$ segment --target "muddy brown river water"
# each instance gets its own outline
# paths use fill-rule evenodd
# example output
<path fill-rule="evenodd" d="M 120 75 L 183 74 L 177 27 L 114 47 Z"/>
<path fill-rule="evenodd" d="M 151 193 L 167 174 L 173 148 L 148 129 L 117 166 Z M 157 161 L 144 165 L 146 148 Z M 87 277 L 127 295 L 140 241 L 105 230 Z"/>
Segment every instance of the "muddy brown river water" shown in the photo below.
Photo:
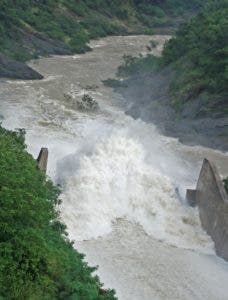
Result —
<path fill-rule="evenodd" d="M 63 189 L 62 195 L 61 218 L 67 225 L 70 238 L 75 240 L 75 247 L 86 255 L 86 260 L 92 265 L 99 265 L 98 273 L 105 287 L 115 288 L 120 300 L 147 300 L 156 299 L 183 300 L 187 299 L 228 300 L 228 263 L 216 257 L 212 241 L 201 228 L 197 210 L 187 206 L 184 198 L 185 190 L 195 186 L 203 158 L 208 157 L 218 165 L 221 174 L 228 174 L 227 154 L 222 152 L 199 146 L 190 147 L 182 144 L 176 139 L 161 135 L 155 124 L 136 120 L 125 114 L 123 99 L 110 88 L 104 86 L 103 80 L 113 78 L 124 54 L 146 53 L 146 47 L 152 38 L 151 36 L 132 36 L 128 37 L 111 37 L 91 42 L 92 51 L 82 55 L 42 58 L 29 64 L 46 77 L 42 81 L 25 81 L 1 80 L 0 85 L 0 105 L 3 126 L 10 128 L 26 128 L 28 149 L 36 158 L 41 146 L 49 147 L 50 156 L 47 174 L 57 183 L 61 184 Z M 82 111 L 77 107 L 84 94 L 90 94 L 97 102 L 100 108 L 95 111 Z M 153 36 L 159 43 L 154 53 L 159 54 L 167 36 Z"/>

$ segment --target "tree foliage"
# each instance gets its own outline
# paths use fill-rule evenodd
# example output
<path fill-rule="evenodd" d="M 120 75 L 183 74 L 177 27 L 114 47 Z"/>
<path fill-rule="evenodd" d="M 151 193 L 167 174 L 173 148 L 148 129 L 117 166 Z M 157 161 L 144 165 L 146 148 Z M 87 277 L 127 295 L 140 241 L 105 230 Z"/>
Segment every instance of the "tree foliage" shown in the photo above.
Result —
<path fill-rule="evenodd" d="M 151 29 L 158 26 L 170 26 L 176 23 L 176 16 L 181 16 L 185 10 L 191 11 L 197 8 L 203 0 L 186 1 L 172 0 L 155 1 L 157 0 L 146 1 L 128 0 L 126 1 L 116 0 L 34 0 L 0 0 L 0 51 L 16 59 L 25 61 L 32 58 L 37 57 L 40 53 L 36 42 L 28 47 L 24 42 L 28 34 L 39 34 L 43 37 L 47 37 L 61 41 L 70 49 L 74 52 L 83 52 L 88 49 L 87 44 L 91 38 L 103 37 L 108 35 L 117 34 L 125 34 L 130 31 L 145 32 L 151 32 Z"/>
<path fill-rule="evenodd" d="M 151 55 L 144 57 L 125 57 L 123 65 L 119 69 L 119 75 L 131 75 L 137 72 L 165 71 L 172 74 L 171 82 L 169 87 L 172 105 L 178 110 L 181 110 L 187 101 L 199 101 L 201 107 L 200 114 L 209 114 L 214 113 L 218 116 L 224 115 L 228 113 L 228 49 L 227 45 L 228 37 L 228 0 L 220 0 L 216 1 L 208 1 L 198 14 L 189 21 L 181 26 L 176 33 L 165 45 L 161 59 Z"/>
<path fill-rule="evenodd" d="M 228 22 L 227 18 L 228 12 L 228 0 L 220 0 L 208 3 L 200 13 L 189 22 L 180 27 L 175 36 L 167 44 L 163 52 L 163 61 L 164 65 L 172 65 L 176 71 L 176 78 L 171 86 L 171 90 L 175 97 L 182 98 L 181 102 L 195 97 L 204 91 L 212 94 L 221 95 L 227 95 L 228 79 L 228 59 L 227 61 L 228 49 L 227 45 L 228 37 Z"/>
<path fill-rule="evenodd" d="M 24 131 L 10 132 L 0 127 L 0 209 L 0 299 L 48 299 L 115 300 L 114 291 L 108 290 L 102 290 L 102 286 L 97 277 L 92 275 L 95 269 L 88 266 L 83 259 L 83 255 L 74 250 L 72 244 L 67 238 L 65 225 L 60 222 L 57 207 L 59 203 L 58 197 L 60 190 L 38 169 L 32 156 L 26 152 L 24 141 Z"/>

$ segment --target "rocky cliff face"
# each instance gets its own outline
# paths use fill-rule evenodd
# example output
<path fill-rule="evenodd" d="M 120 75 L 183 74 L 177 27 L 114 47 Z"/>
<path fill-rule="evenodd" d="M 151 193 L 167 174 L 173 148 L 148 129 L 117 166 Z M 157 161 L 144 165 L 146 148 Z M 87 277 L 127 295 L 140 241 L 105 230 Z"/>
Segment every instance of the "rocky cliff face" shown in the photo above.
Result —
<path fill-rule="evenodd" d="M 43 76 L 25 64 L 21 62 L 13 60 L 2 54 L 0 54 L 0 78 L 4 78 L 23 79 L 41 79 L 44 77 Z"/>
<path fill-rule="evenodd" d="M 32 54 L 35 50 L 36 56 L 45 56 L 53 54 L 60 55 L 69 55 L 73 53 L 68 46 L 62 42 L 58 40 L 51 39 L 44 35 L 37 32 L 28 32 L 21 30 L 20 32 L 21 46 L 22 50 L 28 51 Z M 10 58 L 7 55 L 0 53 L 0 78 L 8 78 L 29 80 L 36 79 L 42 79 L 43 76 L 28 66 L 24 63 Z"/>

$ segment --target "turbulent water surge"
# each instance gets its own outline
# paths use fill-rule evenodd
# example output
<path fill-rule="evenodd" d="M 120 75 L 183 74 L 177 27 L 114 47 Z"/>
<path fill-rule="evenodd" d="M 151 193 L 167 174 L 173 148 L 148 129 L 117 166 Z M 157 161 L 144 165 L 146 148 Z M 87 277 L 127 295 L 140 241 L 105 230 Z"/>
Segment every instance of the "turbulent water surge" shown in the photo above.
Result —
<path fill-rule="evenodd" d="M 43 58 L 31 63 L 32 67 L 45 76 L 43 81 L 2 81 L 0 90 L 1 98 L 0 104 L 4 126 L 8 128 L 25 128 L 27 132 L 26 141 L 30 152 L 36 157 L 41 146 L 49 147 L 50 155 L 48 173 L 63 189 L 62 196 L 61 217 L 67 225 L 70 238 L 75 240 L 75 247 L 86 254 L 90 264 L 99 265 L 98 273 L 106 286 L 116 288 L 119 299 L 125 300 L 132 299 L 140 300 L 159 299 L 212 299 L 225 300 L 228 296 L 228 264 L 215 256 L 212 242 L 200 226 L 198 211 L 187 206 L 184 199 L 185 188 L 195 187 L 196 180 L 203 158 L 207 157 L 216 162 L 222 174 L 228 173 L 227 164 L 227 154 L 198 146 L 193 147 L 185 146 L 175 139 L 161 135 L 155 125 L 131 118 L 125 114 L 123 104 L 126 100 L 103 85 L 102 81 L 114 76 L 123 54 L 135 54 L 146 51 L 146 47 L 152 38 L 147 36 L 112 37 L 92 42 L 93 51 L 83 55 Z M 88 111 L 82 110 L 79 104 L 84 94 L 92 96 L 98 104 L 99 109 Z M 158 55 L 167 37 L 163 36 L 154 37 L 159 43 L 154 52 Z"/>

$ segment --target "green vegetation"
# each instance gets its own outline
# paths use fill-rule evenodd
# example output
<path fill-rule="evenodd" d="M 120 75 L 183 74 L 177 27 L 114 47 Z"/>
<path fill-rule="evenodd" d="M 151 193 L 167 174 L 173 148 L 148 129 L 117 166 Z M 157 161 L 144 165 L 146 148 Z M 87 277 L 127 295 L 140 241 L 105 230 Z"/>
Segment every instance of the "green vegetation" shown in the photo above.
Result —
<path fill-rule="evenodd" d="M 228 50 L 227 46 L 228 34 L 228 23 L 227 19 L 228 11 L 228 0 L 220 0 L 207 3 L 197 16 L 193 18 L 187 23 L 182 25 L 176 33 L 174 37 L 167 42 L 164 48 L 161 58 L 157 58 L 152 55 L 148 55 L 145 57 L 124 57 L 124 63 L 118 70 L 119 75 L 131 75 L 136 73 L 167 69 L 167 73 L 172 74 L 172 80 L 170 86 L 170 93 L 172 104 L 177 110 L 181 110 L 187 101 L 199 101 L 202 105 L 201 114 L 215 113 L 218 115 L 223 115 L 228 113 L 228 105 L 227 101 L 228 91 L 228 62 L 227 58 Z"/>
<path fill-rule="evenodd" d="M 225 189 L 228 194 L 228 177 L 223 180 Z"/>
<path fill-rule="evenodd" d="M 200 8 L 204 1 L 198 0 L 187 1 L 185 0 L 145 0 L 133 0 L 137 8 L 137 13 L 138 17 L 146 26 L 151 28 L 162 27 L 173 26 L 178 25 L 178 17 L 185 15 L 186 11 L 193 14 Z"/>
<path fill-rule="evenodd" d="M 120 76 L 125 76 L 141 74 L 143 72 L 148 72 L 157 71 L 160 63 L 160 59 L 159 58 L 154 56 L 155 55 L 148 54 L 148 55 L 144 57 L 141 55 L 137 56 L 139 57 L 134 57 L 130 55 L 124 55 L 123 58 L 123 63 L 122 65 L 118 67 L 118 70 L 117 75 Z"/>
<path fill-rule="evenodd" d="M 228 9 L 228 0 L 220 0 L 209 4 L 194 18 L 188 23 L 184 25 L 177 31 L 176 36 L 169 41 L 165 47 L 163 53 L 163 64 L 172 66 L 176 72 L 176 76 L 172 83 L 170 90 L 175 103 L 183 103 L 189 100 L 203 97 L 206 98 L 208 104 L 207 107 L 208 110 L 216 110 L 221 105 L 226 111 L 228 107 L 224 100 L 227 99 L 228 87 L 228 62 L 227 58 L 228 50 L 227 44 L 228 36 L 228 23 L 227 19 Z"/>
<path fill-rule="evenodd" d="M 0 201 L 0 299 L 40 299 L 59 299 L 90 300 L 94 299 L 105 300 L 116 299 L 112 290 L 103 290 L 98 278 L 92 275 L 95 269 L 88 266 L 83 260 L 83 255 L 73 249 L 73 245 L 67 238 L 65 225 L 60 222 L 57 208 L 60 202 L 58 198 L 59 188 L 53 185 L 37 167 L 35 162 L 31 155 L 27 153 L 24 141 L 24 131 L 13 132 L 0 128 Z"/>
<path fill-rule="evenodd" d="M 29 0 L 0 0 L 0 51 L 15 59 L 23 61 L 42 55 L 48 54 L 53 51 L 43 44 L 53 39 L 62 42 L 58 46 L 73 52 L 83 52 L 89 49 L 87 44 L 91 38 L 103 37 L 107 35 L 118 34 L 124 34 L 134 32 L 151 34 L 154 33 L 154 28 L 163 26 L 168 27 L 173 26 L 185 18 L 198 8 L 203 1 L 201 0 L 188 1 L 174 0 L 163 0 L 146 1 L 128 0 L 126 1 L 116 0 Z"/>

